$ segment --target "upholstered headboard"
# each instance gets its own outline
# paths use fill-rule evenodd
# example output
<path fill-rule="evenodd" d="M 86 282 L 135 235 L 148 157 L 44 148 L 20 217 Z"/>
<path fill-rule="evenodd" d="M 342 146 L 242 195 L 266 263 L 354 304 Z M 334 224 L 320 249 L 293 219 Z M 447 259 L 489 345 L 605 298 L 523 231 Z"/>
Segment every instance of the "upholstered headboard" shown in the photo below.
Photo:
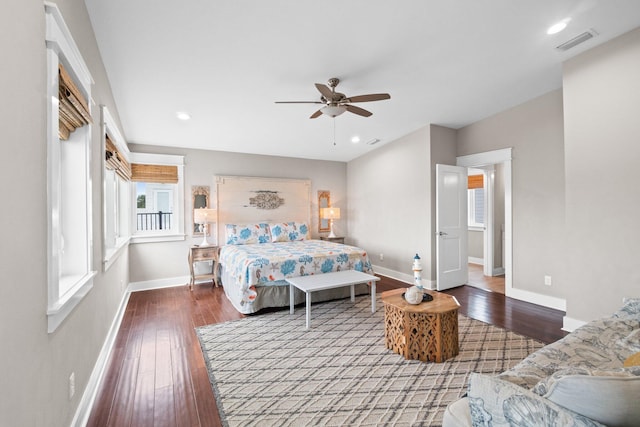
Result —
<path fill-rule="evenodd" d="M 215 197 L 218 212 L 217 235 L 218 244 L 223 244 L 225 224 L 242 224 L 262 222 L 268 223 L 289 221 L 306 222 L 310 227 L 311 221 L 311 181 L 306 179 L 297 179 L 233 176 L 216 176 L 216 184 Z"/>

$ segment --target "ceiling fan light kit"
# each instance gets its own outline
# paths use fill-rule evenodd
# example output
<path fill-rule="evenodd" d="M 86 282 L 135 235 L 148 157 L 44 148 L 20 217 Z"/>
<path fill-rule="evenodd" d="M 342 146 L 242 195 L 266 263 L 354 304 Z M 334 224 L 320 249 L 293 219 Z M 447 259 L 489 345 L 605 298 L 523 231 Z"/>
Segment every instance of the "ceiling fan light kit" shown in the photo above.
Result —
<path fill-rule="evenodd" d="M 323 114 L 333 118 L 337 117 L 346 111 L 365 117 L 372 116 L 371 112 L 351 104 L 355 103 L 377 101 L 390 99 L 390 95 L 385 93 L 361 95 L 352 97 L 348 97 L 344 94 L 334 90 L 340 81 L 338 78 L 330 78 L 327 85 L 316 83 L 315 86 L 321 95 L 320 101 L 276 101 L 276 103 L 301 103 L 324 104 L 324 106 L 311 115 L 309 119 L 314 119 Z"/>

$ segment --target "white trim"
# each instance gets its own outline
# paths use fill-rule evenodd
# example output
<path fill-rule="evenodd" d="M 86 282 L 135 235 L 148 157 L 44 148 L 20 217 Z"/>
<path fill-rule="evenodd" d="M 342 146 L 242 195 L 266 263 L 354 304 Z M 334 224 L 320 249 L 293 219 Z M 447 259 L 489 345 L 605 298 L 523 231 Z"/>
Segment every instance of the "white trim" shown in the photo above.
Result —
<path fill-rule="evenodd" d="M 492 270 L 492 276 L 500 276 L 505 274 L 505 269 L 502 267 L 497 267 Z"/>
<path fill-rule="evenodd" d="M 512 288 L 509 295 L 505 295 L 507 296 L 516 299 L 535 304 L 540 305 L 562 311 L 566 311 L 566 300 L 561 298 L 540 294 L 533 292 L 515 288 Z"/>
<path fill-rule="evenodd" d="M 468 263 L 480 265 L 484 265 L 484 260 L 483 258 L 473 257 L 468 257 Z"/>
<path fill-rule="evenodd" d="M 97 273 L 96 271 L 91 271 L 82 278 L 71 291 L 69 291 L 68 296 L 58 299 L 53 305 L 49 305 L 46 312 L 48 321 L 48 333 L 54 332 L 58 327 L 88 293 L 93 287 L 93 279 Z"/>
<path fill-rule="evenodd" d="M 103 271 L 107 271 L 120 256 L 124 251 L 124 249 L 128 246 L 130 239 L 132 238 L 128 237 L 124 239 L 121 239 L 111 251 L 105 251 L 105 255 L 103 261 Z"/>
<path fill-rule="evenodd" d="M 512 159 L 511 152 L 513 148 L 507 148 L 462 156 L 456 157 L 456 166 L 475 167 L 495 164 L 513 160 Z"/>
<path fill-rule="evenodd" d="M 167 288 L 169 287 L 186 286 L 190 281 L 190 276 L 181 276 L 177 277 L 136 282 L 132 282 L 128 284 L 127 292 L 134 292 L 148 290 Z"/>
<path fill-rule="evenodd" d="M 130 292 L 125 292 L 119 306 L 108 332 L 89 379 L 75 413 L 73 420 L 70 425 L 73 427 L 84 427 L 87 423 L 101 382 L 105 373 L 110 354 L 111 354 L 121 324 L 123 319 L 130 296 Z"/>
<path fill-rule="evenodd" d="M 151 235 L 136 235 L 132 236 L 130 241 L 132 244 L 145 243 L 170 242 L 168 241 L 183 241 L 187 238 L 185 234 L 167 234 L 163 235 L 159 234 L 155 234 Z"/>
<path fill-rule="evenodd" d="M 182 166 L 184 165 L 184 156 L 180 155 L 172 155 L 162 154 L 146 153 L 130 152 L 130 158 L 132 163 L 137 163 L 159 165 Z"/>
<path fill-rule="evenodd" d="M 578 328 L 586 324 L 587 322 L 569 317 L 564 315 L 563 320 L 563 325 L 562 330 L 569 332 L 572 332 Z"/>
<path fill-rule="evenodd" d="M 379 266 L 371 265 L 375 273 L 381 275 L 403 282 L 414 286 L 414 280 L 413 275 L 408 274 L 400 272 Z M 427 289 L 434 290 L 435 288 L 435 281 L 425 280 L 427 279 L 422 279 L 421 282 L 422 286 Z"/>

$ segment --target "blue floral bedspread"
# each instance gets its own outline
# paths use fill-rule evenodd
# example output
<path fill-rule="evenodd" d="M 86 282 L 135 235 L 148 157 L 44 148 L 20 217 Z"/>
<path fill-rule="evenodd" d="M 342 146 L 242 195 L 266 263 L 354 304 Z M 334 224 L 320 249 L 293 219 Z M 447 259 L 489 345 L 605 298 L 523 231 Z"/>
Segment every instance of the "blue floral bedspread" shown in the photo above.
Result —
<path fill-rule="evenodd" d="M 305 240 L 301 241 L 255 244 L 241 245 L 226 245 L 221 248 L 220 262 L 238 285 L 245 290 L 252 286 L 269 286 L 291 277 L 318 274 L 346 270 L 355 270 L 373 274 L 371 264 L 366 251 L 360 248 L 321 240 Z"/>

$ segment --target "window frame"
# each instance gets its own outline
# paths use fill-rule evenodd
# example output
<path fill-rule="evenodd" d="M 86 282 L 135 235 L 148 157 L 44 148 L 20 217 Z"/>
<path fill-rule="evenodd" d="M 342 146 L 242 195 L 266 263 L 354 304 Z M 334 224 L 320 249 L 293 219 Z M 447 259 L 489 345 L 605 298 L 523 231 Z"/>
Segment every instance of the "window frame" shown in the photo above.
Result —
<path fill-rule="evenodd" d="M 176 166 L 178 175 L 178 182 L 174 185 L 172 198 L 174 203 L 174 208 L 172 222 L 172 228 L 168 230 L 138 231 L 136 225 L 137 195 L 135 188 L 136 182 L 131 182 L 131 214 L 130 218 L 131 222 L 131 244 L 156 242 L 183 241 L 186 239 L 184 223 L 185 222 L 184 205 L 182 202 L 184 199 L 184 156 L 178 155 L 173 155 L 131 152 L 131 163 L 155 165 Z M 146 200 L 147 205 L 150 200 Z"/>
<path fill-rule="evenodd" d="M 106 168 L 106 156 L 102 155 L 103 191 L 103 271 L 107 271 L 120 256 L 128 245 L 131 237 L 130 218 L 129 214 L 130 206 L 130 182 L 125 180 L 114 171 Z M 128 147 L 107 107 L 103 105 L 101 109 L 102 115 L 102 129 L 101 134 L 102 152 L 106 152 L 106 135 L 108 135 L 120 154 L 128 161 L 130 156 Z"/>
<path fill-rule="evenodd" d="M 58 134 L 59 118 L 59 107 L 58 90 L 59 84 L 58 65 L 62 64 L 74 79 L 79 90 L 85 95 L 91 111 L 91 87 L 93 80 L 85 63 L 57 6 L 52 3 L 45 2 L 45 23 L 47 95 L 47 127 L 46 131 L 47 153 L 47 332 L 53 333 L 93 287 L 93 279 L 98 272 L 94 270 L 93 252 L 92 189 L 91 148 L 92 125 L 88 124 L 75 130 L 63 147 Z M 63 234 L 64 225 L 77 220 L 81 225 L 76 223 L 77 231 L 68 232 L 66 243 Z M 74 191 L 64 191 L 69 182 L 73 182 Z M 71 263 L 77 271 L 67 275 Z M 73 254 L 65 255 L 65 245 Z M 76 181 L 76 174 L 84 179 Z M 68 170 L 73 170 L 70 178 Z M 77 191 L 79 187 L 85 191 Z"/>
<path fill-rule="evenodd" d="M 468 189 L 468 229 L 474 231 L 481 231 L 485 229 L 486 225 L 484 222 L 480 223 L 476 221 L 476 207 L 478 204 L 477 195 L 477 191 L 481 189 L 483 196 L 481 201 L 482 205 L 483 215 L 486 210 L 486 193 L 484 188 L 476 188 L 474 189 Z"/>

